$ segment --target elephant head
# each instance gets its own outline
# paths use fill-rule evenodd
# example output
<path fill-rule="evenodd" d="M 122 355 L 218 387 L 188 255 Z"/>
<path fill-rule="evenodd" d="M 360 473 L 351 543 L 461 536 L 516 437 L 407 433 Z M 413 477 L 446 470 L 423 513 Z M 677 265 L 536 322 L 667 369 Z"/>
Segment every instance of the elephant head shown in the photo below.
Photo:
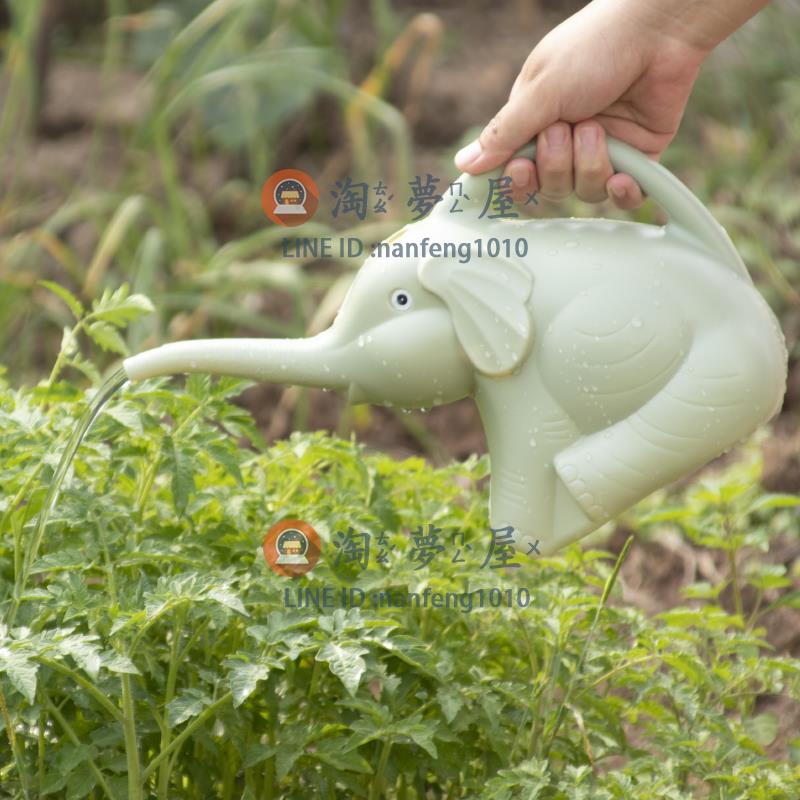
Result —
<path fill-rule="evenodd" d="M 124 367 L 131 380 L 183 372 L 231 374 L 251 379 L 346 390 L 352 402 L 367 402 L 408 407 L 426 407 L 454 401 L 473 393 L 476 372 L 497 376 L 510 373 L 522 363 L 531 345 L 532 325 L 527 304 L 532 284 L 531 274 L 520 262 L 493 259 L 490 270 L 481 260 L 463 263 L 455 256 L 431 256 L 431 246 L 441 242 L 446 225 L 439 209 L 427 218 L 402 229 L 375 250 L 358 271 L 330 329 L 308 339 L 215 339 L 171 343 L 126 359 Z M 463 223 L 448 235 L 464 237 Z"/>

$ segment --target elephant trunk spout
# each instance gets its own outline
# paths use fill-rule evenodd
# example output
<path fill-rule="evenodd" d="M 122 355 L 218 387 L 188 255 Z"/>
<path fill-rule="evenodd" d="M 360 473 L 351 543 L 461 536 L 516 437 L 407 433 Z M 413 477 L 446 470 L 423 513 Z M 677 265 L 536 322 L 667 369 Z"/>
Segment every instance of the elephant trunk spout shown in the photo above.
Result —
<path fill-rule="evenodd" d="M 138 380 L 181 373 L 204 373 L 232 376 L 267 382 L 277 382 L 297 385 L 343 389 L 350 385 L 339 363 L 339 349 L 333 345 L 330 330 L 313 337 L 292 339 L 229 338 L 182 341 L 168 344 L 129 357 L 122 364 L 130 380 Z"/>

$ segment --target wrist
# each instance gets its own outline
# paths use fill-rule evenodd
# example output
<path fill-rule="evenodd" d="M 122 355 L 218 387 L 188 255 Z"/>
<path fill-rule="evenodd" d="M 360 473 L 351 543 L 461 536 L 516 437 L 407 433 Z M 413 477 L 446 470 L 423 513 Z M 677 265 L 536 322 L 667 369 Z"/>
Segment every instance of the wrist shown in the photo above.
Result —
<path fill-rule="evenodd" d="M 613 8 L 614 14 L 620 14 L 634 26 L 638 35 L 658 40 L 674 42 L 684 48 L 702 62 L 716 46 L 761 9 L 769 4 L 770 0 L 594 0 L 594 2 Z"/>

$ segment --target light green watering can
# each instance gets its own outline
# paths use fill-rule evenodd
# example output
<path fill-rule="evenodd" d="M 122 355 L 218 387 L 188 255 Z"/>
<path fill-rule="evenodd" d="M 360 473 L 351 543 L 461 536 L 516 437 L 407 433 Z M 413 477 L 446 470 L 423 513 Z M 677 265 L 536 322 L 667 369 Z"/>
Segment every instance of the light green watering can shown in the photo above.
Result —
<path fill-rule="evenodd" d="M 607 144 L 614 169 L 631 175 L 670 217 L 666 227 L 596 219 L 510 220 L 481 217 L 488 176 L 461 175 L 463 213 L 454 213 L 441 201 L 427 217 L 390 236 L 388 249 L 405 255 L 368 258 L 359 271 L 331 328 L 308 339 L 214 339 L 171 343 L 126 359 L 123 367 L 131 380 L 185 372 L 201 372 L 348 391 L 350 400 L 421 408 L 474 396 L 486 431 L 491 461 L 490 526 L 514 528 L 517 548 L 550 554 L 601 525 L 648 494 L 717 456 L 775 414 L 785 392 L 787 352 L 778 322 L 758 291 L 725 231 L 687 187 L 664 168 L 613 138 Z M 483 256 L 466 261 L 452 252 L 431 256 L 432 243 L 473 242 L 481 238 Z M 486 254 L 488 240 L 508 241 L 494 258 Z"/>

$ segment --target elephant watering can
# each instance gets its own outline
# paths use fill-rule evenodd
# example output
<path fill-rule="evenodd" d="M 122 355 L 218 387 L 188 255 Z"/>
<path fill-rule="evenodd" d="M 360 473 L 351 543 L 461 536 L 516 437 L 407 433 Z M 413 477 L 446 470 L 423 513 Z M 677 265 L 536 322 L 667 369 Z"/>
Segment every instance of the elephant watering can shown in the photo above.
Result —
<path fill-rule="evenodd" d="M 330 329 L 307 339 L 221 339 L 171 343 L 125 359 L 124 368 L 130 380 L 187 372 L 204 372 L 346 391 L 351 401 L 425 408 L 473 395 L 485 428 L 491 460 L 490 526 L 514 528 L 517 546 L 535 539 L 544 556 L 589 533 L 648 494 L 713 459 L 777 412 L 786 388 L 787 352 L 778 322 L 756 288 L 726 232 L 688 188 L 664 168 L 623 143 L 610 139 L 607 146 L 614 169 L 631 175 L 669 216 L 665 226 L 595 219 L 492 219 L 480 214 L 488 176 L 462 175 L 463 213 L 453 213 L 440 201 L 429 215 L 397 232 L 359 270 Z M 493 257 L 461 258 L 451 249 L 430 244 L 474 242 L 478 238 L 528 242 L 524 258 L 512 247 Z"/>

